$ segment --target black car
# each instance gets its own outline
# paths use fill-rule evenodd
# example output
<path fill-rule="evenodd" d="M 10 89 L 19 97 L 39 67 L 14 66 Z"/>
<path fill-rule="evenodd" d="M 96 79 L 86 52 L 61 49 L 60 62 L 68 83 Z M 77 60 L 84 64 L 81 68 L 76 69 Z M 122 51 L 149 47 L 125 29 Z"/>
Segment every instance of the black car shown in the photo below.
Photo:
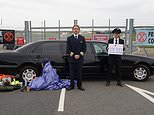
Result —
<path fill-rule="evenodd" d="M 13 50 L 15 46 L 15 44 L 4 44 L 3 47 L 3 49 L 8 50 Z"/>
<path fill-rule="evenodd" d="M 21 47 L 21 45 L 9 44 L 4 44 L 3 47 L 4 50 L 14 50 L 20 47 Z"/>
<path fill-rule="evenodd" d="M 0 52 L 0 73 L 17 75 L 19 78 L 24 79 L 30 80 L 34 78 L 35 77 L 40 75 L 42 70 L 41 63 L 44 59 L 45 58 L 51 59 L 51 63 L 53 67 L 57 69 L 58 74 L 61 76 L 68 76 L 69 74 L 68 59 L 68 55 L 64 52 L 66 52 L 66 41 L 38 41 L 36 42 L 30 43 L 19 48 L 13 51 L 7 51 Z M 107 76 L 108 68 L 108 56 L 106 48 L 107 44 L 103 42 L 95 41 L 87 41 L 87 51 L 85 55 L 85 59 L 83 67 L 83 77 L 90 76 L 96 76 L 94 77 L 101 76 Z M 140 81 L 144 81 L 148 79 L 150 75 L 154 75 L 154 59 L 148 57 L 144 57 L 132 55 L 126 55 L 126 54 L 122 56 L 121 73 L 122 75 L 129 76 L 136 80 Z"/>

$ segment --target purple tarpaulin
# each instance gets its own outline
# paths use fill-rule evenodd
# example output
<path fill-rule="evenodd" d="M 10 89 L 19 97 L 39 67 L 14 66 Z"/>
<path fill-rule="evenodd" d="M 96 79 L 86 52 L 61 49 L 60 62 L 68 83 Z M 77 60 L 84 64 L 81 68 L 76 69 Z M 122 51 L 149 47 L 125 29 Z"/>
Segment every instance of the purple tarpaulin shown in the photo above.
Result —
<path fill-rule="evenodd" d="M 29 87 L 30 85 L 31 90 L 55 90 L 63 88 L 67 88 L 70 84 L 70 80 L 61 80 L 58 75 L 56 71 L 56 69 L 55 69 L 51 66 L 50 62 L 47 62 L 44 67 L 42 72 L 42 76 L 40 76 L 36 78 L 31 82 L 30 81 Z"/>

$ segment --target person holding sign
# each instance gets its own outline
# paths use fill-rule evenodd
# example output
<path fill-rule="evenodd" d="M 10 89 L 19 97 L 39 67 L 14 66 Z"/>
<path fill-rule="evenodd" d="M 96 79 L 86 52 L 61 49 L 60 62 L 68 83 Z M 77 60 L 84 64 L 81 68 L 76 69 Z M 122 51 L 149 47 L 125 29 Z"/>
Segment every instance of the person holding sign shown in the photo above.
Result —
<path fill-rule="evenodd" d="M 106 86 L 110 86 L 110 84 L 112 73 L 113 68 L 115 67 L 116 71 L 117 85 L 123 87 L 122 83 L 121 82 L 120 70 L 121 60 L 121 55 L 123 55 L 124 45 L 124 40 L 120 39 L 120 36 L 121 30 L 117 28 L 112 31 L 113 35 L 113 38 L 111 39 L 109 39 L 108 44 L 108 52 L 109 56 L 108 61 L 108 75 L 107 77 Z"/>

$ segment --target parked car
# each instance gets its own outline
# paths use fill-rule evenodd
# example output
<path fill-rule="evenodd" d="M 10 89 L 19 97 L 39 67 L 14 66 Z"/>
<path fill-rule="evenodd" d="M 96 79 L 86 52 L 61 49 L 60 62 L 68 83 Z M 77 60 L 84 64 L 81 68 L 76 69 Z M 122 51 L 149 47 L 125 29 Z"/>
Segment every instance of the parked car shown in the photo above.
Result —
<path fill-rule="evenodd" d="M 4 44 L 3 47 L 4 50 L 14 50 L 20 47 L 21 47 L 21 45 L 9 44 Z"/>
<path fill-rule="evenodd" d="M 22 45 L 15 45 L 13 49 L 14 50 L 15 50 L 20 47 L 22 47 Z"/>
<path fill-rule="evenodd" d="M 35 77 L 40 75 L 42 70 L 41 65 L 41 63 L 45 57 L 51 60 L 51 63 L 53 67 L 57 69 L 58 74 L 61 76 L 68 76 L 69 74 L 68 59 L 68 55 L 64 52 L 66 52 L 66 41 L 35 41 L 37 42 L 30 43 L 23 46 L 13 51 L 1 51 L 0 54 L 0 73 L 7 74 L 19 75 L 20 80 L 21 79 L 25 79 L 30 80 L 34 78 Z M 85 60 L 83 66 L 83 77 L 88 77 L 93 76 L 97 77 L 98 76 L 104 77 L 103 76 L 107 77 L 108 67 L 108 56 L 106 48 L 107 44 L 103 42 L 95 41 L 87 41 L 87 51 L 85 55 Z M 144 81 L 148 79 L 150 75 L 154 75 L 154 60 L 153 58 L 138 56 L 125 54 L 122 56 L 121 73 L 123 75 L 129 76 L 132 78 L 139 81 Z"/>
<path fill-rule="evenodd" d="M 15 44 L 4 44 L 3 47 L 3 49 L 8 50 L 13 50 L 15 46 Z"/>

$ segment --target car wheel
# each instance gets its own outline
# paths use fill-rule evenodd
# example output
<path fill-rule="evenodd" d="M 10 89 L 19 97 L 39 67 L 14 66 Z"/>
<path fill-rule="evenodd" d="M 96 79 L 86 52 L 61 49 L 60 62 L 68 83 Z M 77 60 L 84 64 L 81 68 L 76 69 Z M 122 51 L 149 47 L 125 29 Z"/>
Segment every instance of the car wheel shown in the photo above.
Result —
<path fill-rule="evenodd" d="M 21 80 L 25 80 L 29 82 L 33 80 L 34 78 L 38 76 L 38 71 L 35 67 L 31 66 L 26 66 L 22 68 L 19 74 L 21 75 L 19 76 L 23 79 Z"/>
<path fill-rule="evenodd" d="M 139 65 L 135 66 L 135 67 L 133 71 L 133 78 L 138 81 L 145 81 L 149 78 L 150 72 L 147 66 L 143 65 Z"/>

